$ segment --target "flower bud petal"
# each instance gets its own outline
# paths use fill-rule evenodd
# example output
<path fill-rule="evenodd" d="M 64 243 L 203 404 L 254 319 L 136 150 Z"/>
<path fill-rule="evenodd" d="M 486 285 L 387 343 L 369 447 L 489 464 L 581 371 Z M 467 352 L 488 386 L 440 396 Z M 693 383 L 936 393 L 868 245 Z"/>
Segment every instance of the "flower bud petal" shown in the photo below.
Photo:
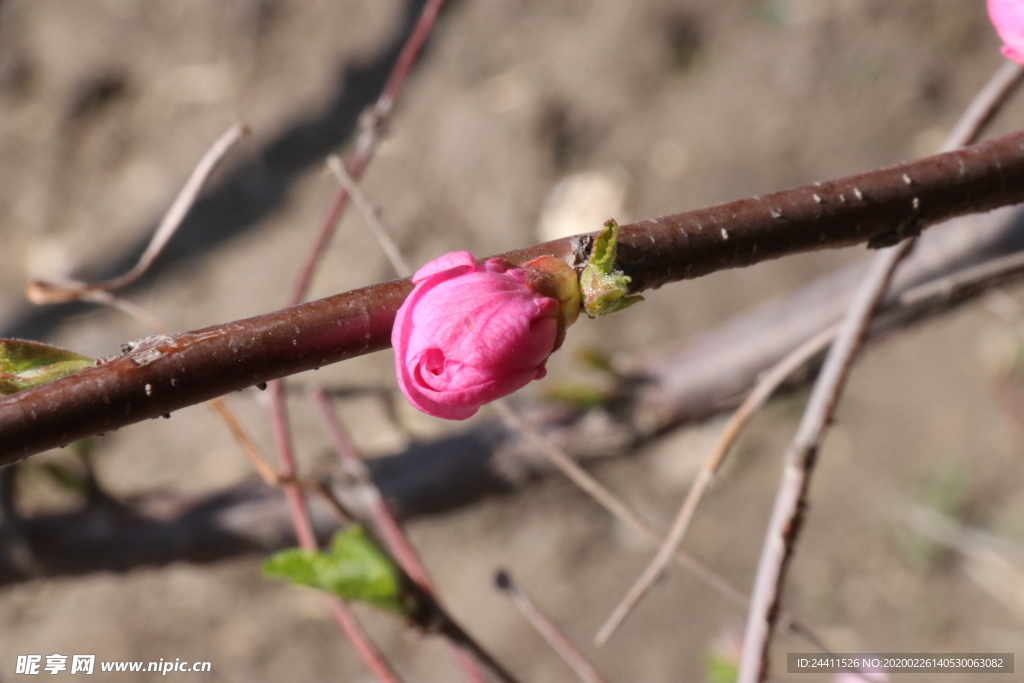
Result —
<path fill-rule="evenodd" d="M 988 9 L 990 18 L 1004 44 L 1001 52 L 1006 58 L 1024 65 L 1024 0 L 988 0 Z"/>
<path fill-rule="evenodd" d="M 392 335 L 399 387 L 411 403 L 425 413 L 450 419 L 467 419 L 482 405 L 513 392 L 545 374 L 545 363 L 559 338 L 561 303 L 533 289 L 527 271 L 496 258 L 479 264 L 465 251 L 448 254 L 425 265 L 412 278 L 416 286 L 397 313 Z"/>

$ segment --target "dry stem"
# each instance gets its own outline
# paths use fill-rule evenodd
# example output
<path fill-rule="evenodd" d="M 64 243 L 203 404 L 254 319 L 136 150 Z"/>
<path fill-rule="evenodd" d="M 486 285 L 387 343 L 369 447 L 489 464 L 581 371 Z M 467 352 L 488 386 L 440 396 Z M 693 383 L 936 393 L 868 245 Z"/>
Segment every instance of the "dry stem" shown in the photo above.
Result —
<path fill-rule="evenodd" d="M 796 435 L 786 454 L 783 472 L 757 572 L 745 636 L 739 683 L 752 683 L 765 680 L 768 672 L 768 654 L 774 627 L 780 610 L 782 589 L 805 513 L 807 493 L 817 454 L 873 315 L 883 297 L 898 264 L 912 249 L 915 240 L 913 235 L 896 246 L 879 254 L 873 261 L 843 321 L 816 382 Z M 1024 68 L 1008 63 L 1001 68 L 974 100 L 945 144 L 946 149 L 963 146 L 975 139 L 1024 78 Z"/>

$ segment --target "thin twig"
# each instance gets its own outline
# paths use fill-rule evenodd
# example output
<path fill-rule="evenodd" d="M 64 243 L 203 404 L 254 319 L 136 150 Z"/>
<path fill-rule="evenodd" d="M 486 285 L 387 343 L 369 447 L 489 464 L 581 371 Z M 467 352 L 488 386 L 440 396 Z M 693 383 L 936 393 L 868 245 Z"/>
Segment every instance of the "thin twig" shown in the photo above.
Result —
<path fill-rule="evenodd" d="M 912 249 L 915 237 L 909 237 L 894 247 L 881 252 L 873 261 L 849 308 L 816 382 L 796 434 L 786 453 L 782 476 L 757 571 L 748 619 L 738 683 L 754 683 L 767 677 L 769 647 L 780 608 L 782 590 L 806 508 L 806 497 L 817 454 L 842 393 L 847 378 L 876 308 L 883 297 L 897 265 Z M 971 104 L 943 148 L 950 149 L 970 144 L 1014 91 L 1024 77 L 1024 69 L 1017 65 L 1004 64 Z M 909 186 L 914 180 L 908 176 Z"/>
<path fill-rule="evenodd" d="M 381 218 L 377 209 L 366 195 L 355 179 L 350 176 L 340 158 L 336 155 L 332 155 L 328 158 L 327 166 L 341 185 L 351 197 L 362 215 L 370 227 L 396 273 L 401 277 L 409 277 L 413 274 L 410 267 Z"/>
<path fill-rule="evenodd" d="M 86 294 L 92 292 L 109 292 L 131 284 L 145 273 L 178 229 L 194 203 L 209 177 L 233 145 L 250 132 L 244 124 L 235 124 L 224 133 L 203 156 L 168 210 L 137 263 L 127 272 L 117 277 L 96 283 L 86 283 L 72 280 L 58 281 L 32 280 L 26 285 L 26 294 L 30 301 L 38 304 L 64 302 L 87 298 Z"/>
<path fill-rule="evenodd" d="M 815 385 L 796 436 L 787 451 L 779 491 L 769 524 L 768 533 L 756 576 L 745 638 L 739 682 L 746 683 L 762 680 L 766 674 L 767 650 L 771 631 L 777 618 L 779 587 L 784 577 L 801 524 L 805 496 L 814 462 L 822 438 L 846 379 L 856 350 L 869 322 L 870 315 L 884 294 L 895 265 L 909 252 L 913 240 L 907 240 L 882 253 L 872 263 L 864 282 L 866 286 L 859 290 L 842 324 Z"/>
<path fill-rule="evenodd" d="M 981 133 L 999 111 L 1007 99 L 1020 84 L 1024 76 L 1024 69 L 1015 62 L 1006 60 L 973 99 L 945 140 L 941 151 L 951 151 L 971 144 L 979 138 Z"/>
<path fill-rule="evenodd" d="M 393 670 L 376 647 L 370 640 L 350 609 L 341 599 L 334 596 L 327 596 L 326 600 L 329 608 L 337 623 L 360 657 L 380 683 L 402 683 L 402 679 Z"/>
<path fill-rule="evenodd" d="M 298 478 L 290 431 L 290 425 L 287 414 L 287 408 L 282 395 L 283 385 L 279 382 L 271 382 L 269 386 L 269 405 L 272 437 L 277 455 L 281 476 L 289 481 L 283 485 L 283 490 L 295 527 L 296 536 L 301 547 L 309 549 L 317 549 L 317 544 L 305 499 L 300 486 L 294 480 Z"/>
<path fill-rule="evenodd" d="M 634 510 L 593 477 L 567 454 L 542 434 L 532 425 L 523 420 L 505 399 L 500 399 L 492 404 L 509 429 L 525 436 L 554 466 L 616 518 L 657 547 L 663 543 L 663 537 Z M 747 602 L 741 591 L 731 582 L 684 549 L 678 549 L 672 557 L 676 563 L 738 606 L 747 608 Z M 808 643 L 826 653 L 830 651 L 823 642 L 809 627 L 786 614 L 787 624 L 793 633 L 805 639 Z M 602 645 L 603 641 L 596 637 L 595 644 Z"/>
<path fill-rule="evenodd" d="M 443 0 L 428 0 L 400 53 L 371 117 L 364 117 L 364 122 L 371 121 L 364 126 L 348 169 L 353 178 L 360 176 L 375 147 L 377 132 L 381 129 L 414 60 L 430 32 Z M 293 479 L 296 475 L 295 461 L 282 382 L 275 378 L 269 378 L 269 397 L 272 436 L 283 476 Z M 343 189 L 339 189 L 315 239 L 294 286 L 290 301 L 293 306 L 304 299 L 316 267 L 332 236 L 346 203 L 348 195 Z M 286 485 L 284 490 L 300 544 L 307 548 L 316 548 L 316 539 L 302 492 L 297 485 Z M 347 607 L 336 600 L 335 614 L 347 614 Z M 378 654 L 376 666 L 387 666 Z M 339 618 L 343 628 L 355 619 L 351 618 L 344 622 Z M 293 337 L 293 349 L 298 343 Z M 358 637 L 357 631 L 351 632 Z"/>
<path fill-rule="evenodd" d="M 660 547 L 658 553 L 597 633 L 596 640 L 600 645 L 606 643 L 666 569 L 668 564 L 681 546 L 697 506 L 729 451 L 749 421 L 791 374 L 803 366 L 829 344 L 834 338 L 837 328 L 833 326 L 812 338 L 796 349 L 761 377 L 758 383 L 729 420 L 694 480 L 666 538 Z"/>
<path fill-rule="evenodd" d="M 348 170 L 353 177 L 359 177 L 375 147 L 377 133 L 391 109 L 395 98 L 408 73 L 415 55 L 419 52 L 428 35 L 443 0 L 429 0 L 420 15 L 415 26 L 406 41 L 373 112 L 374 123 L 364 127 Z M 327 216 L 324 220 L 298 277 L 290 299 L 290 304 L 295 305 L 304 299 L 316 267 L 335 229 L 349 196 L 341 187 L 336 194 Z M 272 434 L 282 474 L 285 478 L 296 478 L 295 461 L 284 395 L 280 381 L 275 379 L 269 383 L 269 405 Z M 285 486 L 285 493 L 297 524 L 296 532 L 303 544 L 316 544 L 301 491 L 296 485 Z"/>
<path fill-rule="evenodd" d="M 230 410 L 222 396 L 208 400 L 207 404 L 229 429 L 237 443 L 241 446 L 256 471 L 265 482 L 271 485 L 278 485 L 282 484 L 282 478 L 264 458 L 259 448 L 244 429 L 234 412 Z"/>
<path fill-rule="evenodd" d="M 383 545 L 411 579 L 428 595 L 435 596 L 435 590 L 418 555 L 385 501 L 351 439 L 321 388 L 313 386 L 308 389 L 308 396 L 322 417 L 342 465 L 342 469 L 347 478 L 346 491 L 351 491 L 358 500 L 364 520 L 372 524 L 383 541 Z M 449 642 L 453 655 L 468 681 L 483 683 L 485 679 L 476 664 L 461 648 Z"/>
<path fill-rule="evenodd" d="M 1019 275 L 1024 269 L 1024 252 L 1018 252 L 1001 257 L 967 268 L 907 290 L 898 297 L 900 306 L 908 308 L 920 308 L 932 306 L 937 302 L 946 301 L 956 301 L 982 290 L 992 288 Z"/>
<path fill-rule="evenodd" d="M 483 682 L 482 673 L 474 666 L 477 662 L 503 683 L 517 683 L 515 677 L 482 645 L 462 627 L 437 599 L 431 588 L 425 588 L 408 573 L 400 563 L 395 566 L 400 576 L 400 582 L 414 606 L 413 610 L 407 615 L 411 623 L 426 634 L 440 634 L 458 653 L 460 663 L 465 657 L 474 665 L 464 669 L 469 680 Z M 349 509 L 326 483 L 299 481 L 302 490 L 313 492 L 323 496 L 343 521 L 348 522 L 360 519 L 360 515 Z M 371 540 L 384 552 L 389 552 L 387 543 L 372 523 L 363 530 Z"/>
<path fill-rule="evenodd" d="M 342 424 L 322 389 L 312 385 L 306 394 L 318 411 L 326 427 L 335 450 L 339 457 L 345 480 L 345 489 L 349 494 L 346 499 L 356 499 L 360 518 L 371 523 L 382 538 L 387 549 L 416 583 L 432 593 L 431 583 L 415 550 L 404 533 L 373 480 L 368 467 L 360 456 L 347 431 Z"/>
<path fill-rule="evenodd" d="M 381 683 L 399 683 L 400 679 L 387 661 L 365 633 L 349 607 L 340 598 L 329 595 L 325 597 L 333 616 L 346 637 L 350 641 L 360 658 Z M 318 550 L 318 545 L 309 511 L 304 498 L 301 485 L 293 480 L 283 484 L 284 491 L 293 527 L 300 546 L 306 550 Z M 284 477 L 295 478 L 294 461 L 289 462 L 282 459 L 282 463 L 292 465 L 291 469 L 283 472 Z M 273 419 L 280 420 L 283 425 L 287 423 L 277 413 Z"/>
<path fill-rule="evenodd" d="M 353 154 L 347 164 L 347 174 L 354 179 L 359 179 L 375 150 L 381 131 L 385 129 L 395 102 L 407 78 L 413 64 L 430 34 L 444 0 L 427 0 L 392 69 L 388 79 L 375 105 L 363 116 L 360 134 L 356 141 Z M 295 305 L 304 300 L 316 268 L 332 237 L 347 204 L 349 193 L 345 187 L 339 187 L 297 278 L 290 299 L 290 305 Z"/>
<path fill-rule="evenodd" d="M 508 427 L 522 434 L 560 471 L 617 519 L 657 546 L 661 542 L 661 535 L 656 531 L 631 508 L 585 471 L 581 466 L 524 420 L 502 399 L 492 404 Z M 674 557 L 676 562 L 723 595 L 739 605 L 745 605 L 745 598 L 738 588 L 694 556 L 682 549 Z"/>
<path fill-rule="evenodd" d="M 69 301 L 78 299 L 114 308 L 137 320 L 157 333 L 166 335 L 170 332 L 163 323 L 146 309 L 127 300 L 114 295 L 109 291 L 98 289 L 91 289 L 91 285 L 82 283 L 85 288 L 80 290 L 80 294 L 74 297 L 70 297 L 62 300 Z M 34 300 L 33 303 L 49 303 Z"/>
<path fill-rule="evenodd" d="M 467 632 L 434 600 L 430 596 L 426 596 L 426 601 L 432 610 L 434 618 L 440 621 L 436 630 L 450 642 L 459 647 L 476 661 L 483 665 L 500 683 L 518 683 L 517 679 Z"/>
<path fill-rule="evenodd" d="M 513 580 L 507 570 L 502 569 L 496 573 L 495 582 L 497 588 L 507 595 L 528 622 L 572 669 L 580 680 L 586 683 L 606 683 L 606 680 L 587 659 L 573 642 L 534 602 Z"/>
<path fill-rule="evenodd" d="M 163 322 L 144 308 L 113 294 L 118 289 L 130 285 L 143 275 L 162 252 L 188 214 L 212 173 L 228 152 L 249 130 L 244 124 L 236 124 L 227 130 L 202 157 L 171 205 L 135 266 L 123 275 L 100 282 L 88 283 L 79 281 L 51 282 L 38 280 L 29 282 L 25 289 L 32 303 L 41 304 L 83 300 L 114 308 L 140 321 L 159 335 L 169 335 L 169 330 Z M 281 478 L 266 462 L 258 448 L 245 431 L 240 422 L 220 396 L 206 401 L 210 408 L 227 426 L 261 477 L 269 484 L 276 485 L 281 483 Z"/>

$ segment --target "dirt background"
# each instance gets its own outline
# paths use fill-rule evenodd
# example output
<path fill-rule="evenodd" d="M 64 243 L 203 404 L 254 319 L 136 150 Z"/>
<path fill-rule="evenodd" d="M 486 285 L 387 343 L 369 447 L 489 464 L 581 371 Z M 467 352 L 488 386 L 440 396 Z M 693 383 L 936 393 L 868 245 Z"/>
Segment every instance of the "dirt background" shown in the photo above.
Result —
<path fill-rule="evenodd" d="M 508 0 L 452 2 L 409 84 L 364 183 L 414 266 L 454 248 L 487 255 L 531 243 L 595 204 L 623 219 L 649 217 L 847 174 L 933 152 L 970 98 L 1002 61 L 981 0 Z M 281 306 L 334 188 L 322 160 L 350 142 L 357 115 L 377 94 L 417 2 L 387 0 L 0 0 L 0 333 L 50 340 L 97 357 L 149 331 L 118 314 L 81 307 L 30 308 L 20 293 L 27 276 L 112 273 L 130 261 L 199 157 L 228 125 L 244 119 L 255 133 L 236 150 L 154 272 L 129 295 L 178 331 L 262 313 Z M 1024 579 L 922 541 L 891 515 L 892 505 L 908 499 L 939 508 L 1010 543 L 1024 543 L 1022 432 L 993 389 L 993 378 L 1014 354 L 1014 333 L 979 305 L 894 339 L 866 356 L 854 376 L 814 481 L 811 512 L 787 594 L 787 604 L 841 652 L 1013 652 L 1024 667 Z M 410 533 L 453 612 L 527 682 L 569 681 L 572 676 L 490 584 L 495 567 L 506 566 L 614 681 L 702 681 L 708 656 L 738 638 L 744 615 L 692 579 L 674 571 L 604 650 L 588 646 L 593 633 L 650 557 L 650 550 L 568 484 L 553 478 L 516 495 L 410 524 Z M 315 594 L 260 578 L 258 557 L 199 567 L 184 565 L 27 583 L 0 590 L 0 680 L 13 680 L 17 654 L 94 653 L 102 660 L 209 660 L 208 681 L 370 681 Z M 621 353 L 678 341 L 864 255 L 860 249 L 808 255 L 666 287 L 624 314 L 577 325 L 540 386 L 583 376 L 573 352 L 586 344 Z M 97 444 L 100 479 L 115 496 L 155 490 L 210 491 L 253 477 L 234 443 L 200 406 L 105 437 Z M 701 510 L 687 545 L 741 586 L 751 582 L 783 449 L 799 416 L 800 397 L 772 405 L 756 422 Z M 667 525 L 720 422 L 674 434 L 640 454 L 596 467 L 596 475 L 652 519 Z M 329 295 L 394 276 L 358 214 L 349 212 L 315 280 L 312 296 Z M 360 446 L 371 456 L 397 452 L 409 442 L 460 428 L 404 410 L 395 425 L 375 398 L 355 398 L 338 403 Z M 446 649 L 364 609 L 358 612 L 408 681 L 458 681 Z M 332 386 L 394 388 L 389 351 L 324 369 L 312 379 Z M 300 455 L 308 467 L 329 461 L 325 439 L 306 403 L 293 403 Z M 21 481 L 29 511 L 75 504 L 31 467 Z M 229 398 L 252 431 L 269 445 L 262 395 L 252 390 Z M 548 198 L 560 179 L 589 172 L 577 203 Z M 1024 111 L 1017 103 L 998 120 L 998 131 L 1024 125 Z M 778 640 L 776 661 L 807 646 L 784 636 Z M 774 680 L 824 680 L 778 673 Z"/>

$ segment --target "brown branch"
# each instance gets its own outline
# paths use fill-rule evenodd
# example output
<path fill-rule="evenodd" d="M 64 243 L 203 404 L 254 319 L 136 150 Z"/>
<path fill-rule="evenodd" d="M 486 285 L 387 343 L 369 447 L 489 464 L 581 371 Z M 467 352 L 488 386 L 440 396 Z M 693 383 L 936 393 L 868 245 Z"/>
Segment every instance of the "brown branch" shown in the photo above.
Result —
<path fill-rule="evenodd" d="M 359 177 L 372 156 L 379 133 L 384 127 L 397 95 L 405 81 L 415 60 L 430 33 L 444 0 L 427 0 L 401 50 L 381 94 L 374 107 L 362 120 L 362 127 L 348 171 L 354 177 Z M 286 373 L 261 380 L 269 382 L 269 405 L 271 432 L 283 477 L 295 480 L 297 473 L 283 384 L 278 379 Z M 336 228 L 349 197 L 344 188 L 339 188 L 323 221 L 297 278 L 290 300 L 291 305 L 297 304 L 305 298 L 315 270 Z M 295 483 L 286 483 L 283 490 L 291 513 L 300 545 L 308 549 L 316 547 L 316 540 L 303 493 Z M 347 623 L 355 624 L 354 618 L 347 614 L 347 607 L 336 600 L 333 608 L 341 626 L 348 634 Z M 293 345 L 298 346 L 298 341 L 293 338 Z"/>
<path fill-rule="evenodd" d="M 394 280 L 253 318 L 168 337 L 147 338 L 130 352 L 65 379 L 0 399 L 0 464 L 6 464 L 40 451 L 166 413 L 228 392 L 388 347 L 395 312 L 410 289 L 408 280 Z M 620 246 L 620 264 L 638 290 L 810 249 L 847 245 L 885 236 L 898 224 L 910 229 L 961 214 L 985 210 L 1024 200 L 1024 133 L 1016 133 L 973 147 L 832 182 L 818 183 L 768 195 L 624 226 Z M 516 264 L 545 253 L 564 259 L 583 247 L 587 239 L 567 238 L 501 255 Z"/>
<path fill-rule="evenodd" d="M 376 103 L 361 119 L 360 133 L 355 143 L 353 155 L 347 164 L 346 172 L 352 178 L 358 181 L 374 152 L 381 133 L 385 129 L 396 99 L 404 84 L 417 57 L 431 32 L 445 0 L 427 0 L 402 48 Z M 296 305 L 305 299 L 316 268 L 334 233 L 347 204 L 349 197 L 347 189 L 342 185 L 337 190 L 298 276 L 289 300 L 289 305 Z"/>
<path fill-rule="evenodd" d="M 346 507 L 354 513 L 362 524 L 372 529 L 381 542 L 381 546 L 392 556 L 406 574 L 423 592 L 427 597 L 434 598 L 435 590 L 426 571 L 415 550 L 375 484 L 369 470 L 322 389 L 313 386 L 308 392 L 308 397 L 320 414 L 339 457 L 342 473 L 346 481 L 337 494 L 337 499 L 347 501 Z M 483 675 L 473 659 L 456 643 L 449 642 L 453 656 L 469 683 L 484 683 Z"/>
<path fill-rule="evenodd" d="M 427 0 L 410 34 L 405 41 L 383 91 L 370 115 L 363 118 L 363 126 L 349 169 L 353 176 L 359 177 L 372 155 L 378 132 L 383 127 L 397 94 L 409 73 L 413 62 L 429 35 L 443 0 Z M 269 407 L 272 436 L 283 476 L 295 480 L 297 473 L 283 384 L 278 377 L 270 378 Z M 334 232 L 347 201 L 347 194 L 339 189 L 322 224 L 298 277 L 289 304 L 297 304 L 304 299 L 316 267 Z M 384 680 L 390 680 L 395 676 L 386 662 L 362 633 L 359 625 L 347 606 L 337 598 L 331 597 L 328 601 L 339 624 L 373 672 Z M 300 487 L 294 483 L 285 483 L 283 489 L 300 546 L 307 549 L 316 549 L 317 541 L 306 500 Z M 505 672 L 498 667 L 498 676 L 505 680 Z"/>
<path fill-rule="evenodd" d="M 736 407 L 762 374 L 811 337 L 838 323 L 868 265 L 860 263 L 817 280 L 789 297 L 763 304 L 691 339 L 681 348 L 655 353 L 642 351 L 631 357 L 616 360 L 623 372 L 639 375 L 645 379 L 637 410 L 646 414 L 652 429 L 667 429 L 678 424 L 699 421 Z M 986 268 L 993 259 L 1010 258 L 1024 247 L 1024 208 L 1007 208 L 985 215 L 960 218 L 925 231 L 914 250 L 897 271 L 882 313 L 872 327 L 872 336 L 899 329 L 921 318 L 936 314 L 939 301 L 931 300 L 920 308 L 900 305 L 899 298 L 916 287 L 956 277 L 974 267 Z M 957 287 L 952 299 L 971 298 L 978 292 Z M 983 280 L 976 285 L 983 289 L 991 285 Z M 949 305 L 958 305 L 961 300 L 949 300 Z"/>
<path fill-rule="evenodd" d="M 76 575 L 99 571 L 123 571 L 134 567 L 161 565 L 175 561 L 210 562 L 247 553 L 265 554 L 296 544 L 287 509 L 276 490 L 257 484 L 248 484 L 199 499 L 152 497 L 115 507 L 94 506 L 77 512 L 19 518 L 19 537 L 29 543 L 41 575 Z M 493 423 L 486 423 L 472 430 L 437 441 L 417 444 L 404 453 L 368 461 L 372 478 L 399 519 L 455 509 L 491 495 L 513 491 L 545 472 L 543 465 L 518 439 L 523 438 Z M 992 218 L 981 231 L 974 224 L 946 226 L 947 237 L 959 243 L 958 230 L 983 238 L 959 253 L 942 250 L 948 260 L 937 267 L 925 247 L 926 237 L 901 269 L 902 275 L 926 254 L 927 265 L 917 264 L 931 278 L 915 286 L 906 283 L 890 300 L 869 332 L 871 341 L 971 301 L 991 287 L 1024 277 L 1024 258 L 1019 253 L 974 263 L 997 250 L 1011 247 L 1018 210 Z M 641 391 L 617 418 L 624 420 L 618 454 L 631 453 L 639 444 L 669 427 L 727 410 L 736 380 L 735 366 L 717 361 L 717 355 L 688 348 L 660 359 L 663 376 L 649 375 Z M 767 312 L 790 311 L 767 318 L 786 330 L 832 319 L 817 313 L 822 307 L 796 305 L 843 290 L 834 283 L 819 284 Z M 570 444 L 570 453 L 579 459 L 598 452 L 596 439 L 606 442 L 606 431 L 593 438 L 559 412 L 545 427 L 543 415 L 553 410 L 530 411 L 531 418 L 557 442 Z M 760 324 L 763 312 L 709 334 L 708 340 L 766 338 L 778 334 L 771 325 Z M 333 512 L 320 501 L 314 501 L 310 510 L 316 536 L 323 542 L 338 527 Z M 0 586 L 33 578 L 16 559 L 0 553 Z M 702 357 L 705 365 L 717 365 L 717 374 L 702 377 L 692 372 L 693 384 L 681 383 L 669 369 L 699 367 Z M 713 396 L 713 377 L 718 376 L 717 399 L 702 408 L 695 401 L 698 396 Z M 649 421 L 649 412 L 674 417 L 675 422 Z M 0 548 L 10 548 L 10 537 L 0 528 Z M 697 350 L 719 348 L 701 340 Z M 754 361 L 772 356 L 773 345 Z M 652 360 L 645 368 L 652 374 L 656 365 Z M 811 310 L 810 323 L 803 315 Z"/>
<path fill-rule="evenodd" d="M 264 554 L 296 544 L 287 511 L 276 489 L 249 484 L 199 499 L 147 498 L 115 508 L 95 506 L 77 512 L 19 518 L 19 538 L 29 543 L 40 575 L 72 575 L 167 564 L 174 561 L 209 562 L 248 553 Z M 756 375 L 757 364 L 770 365 L 778 348 L 803 330 L 835 324 L 829 307 L 814 302 L 843 300 L 844 285 L 861 275 L 855 270 L 817 284 L 787 300 L 715 330 L 685 349 L 645 363 L 646 381 L 618 420 L 625 420 L 619 454 L 631 452 L 643 440 L 665 429 L 726 410 L 747 375 Z M 408 452 L 367 462 L 374 480 L 400 519 L 454 509 L 490 495 L 512 491 L 543 472 L 543 466 L 515 441 L 517 437 L 493 423 L 438 441 L 414 445 Z M 1020 209 L 983 219 L 954 222 L 925 235 L 897 274 L 898 285 L 870 332 L 871 340 L 973 300 L 991 286 L 1005 284 L 1024 275 L 1024 258 L 1018 252 L 992 259 L 992 255 L 1018 248 L 1014 238 Z M 559 443 L 568 443 L 575 458 L 593 454 L 598 443 L 559 414 L 551 421 L 558 426 L 538 424 Z M 0 586 L 35 577 L 15 558 L 0 552 Z M 337 527 L 333 513 L 317 500 L 310 507 L 317 538 L 326 540 Z M 738 363 L 729 350 L 742 341 L 748 349 L 751 338 L 772 342 L 758 346 Z M 0 548 L 11 549 L 9 530 L 0 529 Z M 937 240 L 948 245 L 931 252 L 928 242 Z"/>
<path fill-rule="evenodd" d="M 25 518 L 23 522 L 51 574 L 72 574 L 168 562 L 178 559 L 195 562 L 211 561 L 247 552 L 269 552 L 295 543 L 282 502 L 273 499 L 273 489 L 247 484 L 206 498 L 169 500 L 157 497 L 130 504 L 135 513 L 122 518 L 103 510 L 86 510 L 74 513 Z M 404 453 L 367 461 L 373 480 L 400 519 L 450 510 L 493 494 L 511 491 L 545 471 L 542 464 L 517 439 L 524 438 L 490 422 L 469 431 L 436 441 L 417 444 Z M 908 289 L 890 303 L 870 332 L 871 339 L 934 316 L 973 300 L 992 286 L 1005 284 L 1024 275 L 1024 255 L 1017 253 L 954 271 Z M 560 443 L 568 443 L 573 456 L 580 459 L 595 452 L 595 438 L 606 438 L 606 431 L 593 438 L 559 413 L 551 416 L 550 425 L 544 425 L 547 410 L 529 412 L 536 425 Z M 627 453 L 666 427 L 660 423 L 654 432 L 645 420 L 625 426 L 618 453 Z M 642 403 L 624 410 L 625 419 L 635 418 L 645 410 L 658 407 L 651 400 L 654 395 L 672 405 L 676 399 L 662 386 L 657 392 L 633 397 Z M 322 541 L 336 527 L 333 516 L 320 505 L 312 506 L 314 529 Z M 0 585 L 25 578 L 7 565 L 0 565 Z M 678 414 L 679 425 L 688 420 L 687 414 Z M 674 364 L 672 356 L 662 359 L 666 366 Z M 703 414 L 714 414 L 716 406 L 709 406 Z M 688 364 L 693 357 L 683 352 Z"/>

